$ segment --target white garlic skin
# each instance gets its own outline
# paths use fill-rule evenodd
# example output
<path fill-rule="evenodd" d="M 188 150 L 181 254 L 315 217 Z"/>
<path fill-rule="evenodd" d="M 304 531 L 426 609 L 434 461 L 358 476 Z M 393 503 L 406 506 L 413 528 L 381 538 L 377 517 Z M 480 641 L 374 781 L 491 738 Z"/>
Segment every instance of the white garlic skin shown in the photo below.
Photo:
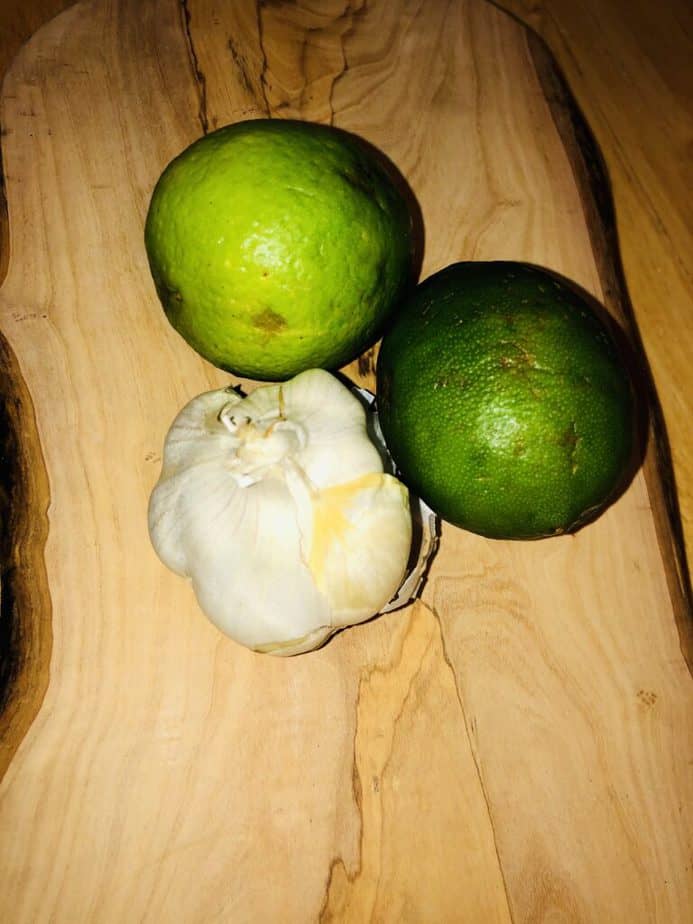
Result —
<path fill-rule="evenodd" d="M 225 388 L 195 397 L 177 416 L 166 437 L 161 475 L 150 497 L 149 528 L 152 544 L 166 567 L 190 579 L 202 611 L 226 634 L 251 649 L 279 655 L 292 655 L 318 648 L 339 628 L 361 622 L 378 613 L 397 592 L 406 571 L 413 536 L 408 491 L 395 477 L 384 472 L 380 453 L 367 434 L 365 409 L 351 391 L 329 373 L 317 369 L 305 371 L 286 383 L 257 387 L 247 398 Z"/>

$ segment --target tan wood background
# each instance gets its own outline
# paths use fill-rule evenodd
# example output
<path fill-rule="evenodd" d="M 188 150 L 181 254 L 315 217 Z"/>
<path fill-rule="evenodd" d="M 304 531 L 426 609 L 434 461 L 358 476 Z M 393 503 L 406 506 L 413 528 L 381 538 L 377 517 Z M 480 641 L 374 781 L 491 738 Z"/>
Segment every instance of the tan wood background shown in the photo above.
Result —
<path fill-rule="evenodd" d="M 264 60 L 254 42 L 257 9 L 198 1 L 186 34 L 172 2 L 82 5 L 43 33 L 15 66 L 5 93 L 7 170 L 13 249 L 1 313 L 31 393 L 50 479 L 51 523 L 46 555 L 53 635 L 50 684 L 0 787 L 2 916 L 17 921 L 131 920 L 538 921 L 688 921 L 693 905 L 690 852 L 691 680 L 681 650 L 644 477 L 589 531 L 545 543 L 493 543 L 447 529 L 424 603 L 342 636 L 320 653 L 286 663 L 241 652 L 201 621 L 178 581 L 155 563 L 138 514 L 155 473 L 157 437 L 183 399 L 220 378 L 181 346 L 156 313 L 142 313 L 152 296 L 136 238 L 156 167 L 198 133 L 202 85 L 191 77 L 188 40 L 194 41 L 196 68 L 205 75 L 203 115 L 211 124 L 256 111 L 258 97 L 307 117 L 323 117 L 333 103 L 342 123 L 381 144 L 406 171 L 430 221 L 427 272 L 459 255 L 523 257 L 549 263 L 604 296 L 571 173 L 519 28 L 479 0 L 409 9 L 410 23 L 384 5 L 324 11 L 263 6 Z M 466 149 L 478 169 L 466 232 L 448 221 L 450 202 L 422 139 L 434 134 L 452 163 L 472 111 L 482 144 Z M 361 66 L 335 89 L 319 76 L 341 52 L 344 33 Z M 392 71 L 404 65 L 403 38 L 424 64 L 405 94 Z M 433 91 L 430 73 L 450 75 L 414 121 L 404 103 Z M 538 221 L 513 206 L 513 190 L 529 191 L 543 206 Z M 364 103 L 362 89 L 389 78 L 379 111 Z M 315 58 L 305 57 L 301 38 L 310 27 L 323 36 Z M 246 80 L 229 77 L 229 36 L 246 35 L 232 55 Z M 109 365 L 98 367 L 97 336 L 110 338 Z M 115 434 L 139 462 L 132 468 L 109 442 Z M 165 131 L 142 132 L 153 112 Z M 316 75 L 309 94 L 292 78 Z M 371 36 L 382 37 L 377 56 L 366 54 Z M 535 157 L 537 138 L 552 167 Z M 511 146 L 518 160 L 494 159 Z M 124 420 L 118 400 L 135 409 Z M 257 64 L 275 79 L 263 84 Z"/>

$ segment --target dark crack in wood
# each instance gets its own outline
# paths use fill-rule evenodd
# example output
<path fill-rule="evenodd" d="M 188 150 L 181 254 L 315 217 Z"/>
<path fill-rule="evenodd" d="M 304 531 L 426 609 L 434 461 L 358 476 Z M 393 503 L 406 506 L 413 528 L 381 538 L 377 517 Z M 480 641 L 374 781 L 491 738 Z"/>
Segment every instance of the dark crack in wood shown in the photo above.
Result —
<path fill-rule="evenodd" d="M 268 61 L 264 43 L 264 28 L 262 20 L 262 14 L 263 0 L 257 0 L 256 5 L 256 20 L 258 41 L 262 64 L 259 77 L 263 103 L 268 118 L 271 118 L 271 108 L 267 92 L 267 83 Z"/>
<path fill-rule="evenodd" d="M 477 730 L 477 724 L 474 719 L 470 722 L 453 661 L 448 653 L 443 622 L 441 617 L 435 606 L 427 602 L 420 601 L 421 605 L 429 611 L 437 622 L 439 630 L 441 649 L 444 661 L 450 671 L 468 742 L 475 768 L 477 780 L 485 803 L 498 868 L 505 895 L 509 918 L 512 924 L 514 924 L 514 918 L 510 895 L 501 859 L 491 803 L 486 787 L 480 764 L 480 760 L 475 743 L 475 737 Z"/>
<path fill-rule="evenodd" d="M 191 14 L 187 0 L 181 0 L 181 18 L 188 51 L 192 74 L 196 84 L 199 102 L 198 111 L 198 119 L 204 136 L 209 133 L 209 124 L 207 108 L 206 78 L 200 67 L 192 36 L 191 25 Z"/>
<path fill-rule="evenodd" d="M 349 71 L 349 65 L 346 52 L 346 44 L 350 36 L 354 33 L 357 26 L 356 20 L 362 16 L 366 11 L 366 2 L 355 10 L 348 1 L 343 14 L 348 15 L 349 19 L 348 26 L 340 36 L 340 47 L 342 59 L 342 68 L 331 81 L 329 90 L 328 101 L 328 105 L 330 113 L 329 124 L 334 126 L 335 120 L 335 114 L 334 99 L 335 89 L 337 85 Z"/>

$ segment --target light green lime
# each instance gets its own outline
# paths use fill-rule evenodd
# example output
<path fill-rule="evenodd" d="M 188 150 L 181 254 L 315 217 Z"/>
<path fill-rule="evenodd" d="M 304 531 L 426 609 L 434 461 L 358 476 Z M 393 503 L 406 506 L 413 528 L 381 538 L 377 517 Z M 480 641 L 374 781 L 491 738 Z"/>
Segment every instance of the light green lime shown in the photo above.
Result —
<path fill-rule="evenodd" d="M 194 143 L 168 165 L 155 187 L 146 220 L 145 243 L 155 286 L 170 322 L 194 349 L 217 366 L 251 378 L 282 380 L 310 367 L 335 368 L 353 359 L 376 338 L 410 278 L 412 262 L 412 224 L 407 204 L 380 157 L 353 135 L 322 125 L 296 121 L 263 119 L 237 123 L 217 130 Z"/>

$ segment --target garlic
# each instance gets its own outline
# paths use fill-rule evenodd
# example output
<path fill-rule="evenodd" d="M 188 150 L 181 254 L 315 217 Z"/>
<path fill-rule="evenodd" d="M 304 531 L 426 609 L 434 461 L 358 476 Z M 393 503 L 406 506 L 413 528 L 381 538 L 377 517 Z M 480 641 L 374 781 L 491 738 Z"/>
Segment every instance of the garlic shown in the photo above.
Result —
<path fill-rule="evenodd" d="M 332 374 L 313 368 L 284 383 L 257 387 L 247 398 L 228 388 L 196 396 L 178 415 L 166 437 L 161 475 L 149 502 L 149 527 L 152 544 L 165 566 L 190 579 L 202 610 L 222 631 L 249 648 L 282 656 L 315 649 L 341 627 L 360 623 L 380 611 L 396 593 L 406 573 L 412 540 L 412 520 L 407 489 L 392 475 L 384 472 L 382 456 L 367 434 L 366 413 L 358 398 Z"/>

